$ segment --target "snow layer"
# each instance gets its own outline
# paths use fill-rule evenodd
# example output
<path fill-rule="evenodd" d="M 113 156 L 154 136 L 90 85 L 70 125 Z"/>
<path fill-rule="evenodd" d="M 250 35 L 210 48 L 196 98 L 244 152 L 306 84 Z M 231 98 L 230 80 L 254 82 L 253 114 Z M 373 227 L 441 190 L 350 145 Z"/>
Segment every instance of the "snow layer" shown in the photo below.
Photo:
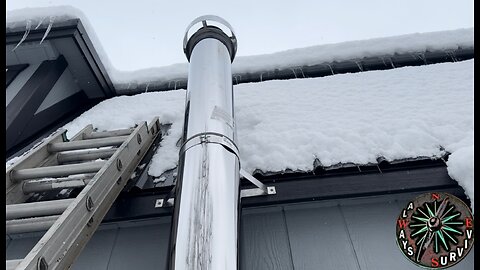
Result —
<path fill-rule="evenodd" d="M 471 201 L 472 213 L 474 209 L 474 168 L 473 145 L 473 140 L 469 140 L 471 141 L 471 145 L 463 147 L 457 150 L 449 156 L 449 160 L 447 162 L 449 176 L 458 181 L 464 189 L 467 196 L 470 198 Z"/>
<path fill-rule="evenodd" d="M 180 137 L 183 126 L 183 121 L 185 98 L 186 91 L 181 90 L 175 91 L 145 93 L 133 96 L 118 96 L 101 102 L 71 122 L 64 126 L 68 131 L 67 134 L 68 139 L 72 137 L 83 128 L 90 123 L 100 131 L 128 128 L 143 121 L 151 121 L 155 116 L 159 116 L 160 123 L 173 123 L 167 136 L 162 141 L 159 150 L 160 156 L 155 157 L 154 175 L 159 175 L 165 171 L 174 167 L 178 161 L 178 150 L 176 143 Z"/>
<path fill-rule="evenodd" d="M 462 185 L 473 202 L 473 60 L 463 62 L 331 76 L 322 78 L 243 84 L 235 86 L 236 112 L 242 167 L 251 172 L 256 168 L 264 171 L 301 170 L 311 170 L 316 157 L 326 166 L 342 162 L 352 162 L 362 164 L 376 161 L 376 157 L 381 155 L 391 160 L 419 156 L 437 156 L 442 154 L 441 146 L 452 153 L 448 165 L 449 174 Z M 473 47 L 473 28 L 429 33 L 415 34 L 323 45 L 291 50 L 265 55 L 237 57 L 233 64 L 233 73 L 252 72 L 374 56 L 433 50 L 453 50 L 462 47 Z M 102 130 L 130 127 L 140 121 L 150 120 L 158 114 L 162 123 L 174 123 L 153 159 L 150 174 L 158 176 L 167 170 L 175 167 L 178 160 L 178 149 L 176 143 L 181 135 L 185 94 L 184 90 L 159 93 L 147 93 L 129 97 L 117 97 L 104 101 L 65 126 L 71 136 L 89 123 Z M 128 72 L 117 70 L 112 66 L 91 25 L 81 11 L 69 6 L 30 8 L 7 12 L 7 29 L 21 27 L 26 30 L 75 18 L 80 18 L 115 87 L 123 87 L 129 84 L 151 83 L 186 78 L 188 69 L 187 63 Z"/>
<path fill-rule="evenodd" d="M 423 156 L 434 157 L 443 155 L 445 150 L 453 153 L 449 162 L 449 172 L 467 191 L 467 195 L 473 200 L 473 157 L 465 154 L 465 147 L 472 150 L 473 132 L 473 60 L 461 62 L 399 68 L 383 71 L 373 71 L 316 78 L 234 85 L 238 142 L 242 168 L 250 172 L 256 170 L 279 172 L 287 169 L 308 171 L 313 169 L 313 161 L 317 158 L 326 166 L 350 162 L 359 164 L 376 163 L 377 156 L 383 156 L 390 160 Z M 148 173 L 158 177 L 164 172 L 177 166 L 179 148 L 175 145 L 181 136 L 183 122 L 185 90 L 176 91 L 144 93 L 133 96 L 120 96 L 102 102 L 65 126 L 71 136 L 89 123 L 102 130 L 132 127 L 135 122 L 149 120 L 158 115 L 162 123 L 172 123 L 172 127 L 154 156 Z"/>
<path fill-rule="evenodd" d="M 317 64 L 328 62 L 356 59 L 372 56 L 388 56 L 398 53 L 421 52 L 437 50 L 454 50 L 460 47 L 473 47 L 473 28 L 425 33 L 417 33 L 398 36 L 321 45 L 289 50 L 270 54 L 239 57 L 235 59 L 232 69 L 234 74 L 261 71 Z M 74 18 L 80 18 L 85 27 L 94 46 L 114 85 L 117 90 L 126 89 L 132 84 L 155 83 L 173 81 L 187 77 L 188 67 L 187 62 L 161 67 L 154 67 L 133 71 L 121 71 L 114 68 L 100 43 L 92 27 L 83 13 L 79 10 L 70 6 L 56 6 L 58 7 L 35 8 L 27 8 L 7 12 L 7 28 L 25 27 L 29 25 L 36 28 L 42 24 L 47 25 L 53 17 L 53 25 L 62 21 Z"/>

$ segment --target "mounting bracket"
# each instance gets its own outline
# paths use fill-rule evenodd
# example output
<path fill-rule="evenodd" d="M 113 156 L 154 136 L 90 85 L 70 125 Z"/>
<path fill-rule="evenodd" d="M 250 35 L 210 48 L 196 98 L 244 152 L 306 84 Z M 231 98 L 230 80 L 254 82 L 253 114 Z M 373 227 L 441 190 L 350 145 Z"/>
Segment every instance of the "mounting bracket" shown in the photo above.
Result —
<path fill-rule="evenodd" d="M 249 189 L 244 189 L 240 190 L 240 196 L 241 198 L 257 196 L 268 195 L 272 195 L 276 194 L 276 190 L 275 186 L 267 186 L 250 174 L 244 170 L 240 168 L 240 175 L 248 180 L 257 187 Z M 166 207 L 172 207 L 174 204 L 174 198 L 171 197 L 174 193 L 175 187 L 163 198 L 157 199 L 155 202 L 155 208 Z"/>

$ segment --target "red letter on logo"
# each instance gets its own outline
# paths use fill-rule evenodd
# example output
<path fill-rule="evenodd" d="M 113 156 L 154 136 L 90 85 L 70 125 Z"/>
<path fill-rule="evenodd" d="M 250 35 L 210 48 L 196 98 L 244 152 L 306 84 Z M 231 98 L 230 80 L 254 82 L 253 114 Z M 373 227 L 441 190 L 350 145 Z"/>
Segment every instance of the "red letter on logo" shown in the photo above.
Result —
<path fill-rule="evenodd" d="M 431 259 L 432 267 L 438 267 L 439 265 L 438 259 L 434 258 Z"/>
<path fill-rule="evenodd" d="M 465 224 L 466 228 L 471 228 L 473 227 L 472 223 L 472 219 L 467 217 L 465 220 Z"/>
<path fill-rule="evenodd" d="M 408 223 L 408 221 L 404 219 L 399 219 L 398 222 L 399 227 L 401 228 L 405 228 Z"/>
<path fill-rule="evenodd" d="M 432 199 L 436 200 L 440 199 L 440 198 L 439 194 L 435 193 L 432 193 Z"/>

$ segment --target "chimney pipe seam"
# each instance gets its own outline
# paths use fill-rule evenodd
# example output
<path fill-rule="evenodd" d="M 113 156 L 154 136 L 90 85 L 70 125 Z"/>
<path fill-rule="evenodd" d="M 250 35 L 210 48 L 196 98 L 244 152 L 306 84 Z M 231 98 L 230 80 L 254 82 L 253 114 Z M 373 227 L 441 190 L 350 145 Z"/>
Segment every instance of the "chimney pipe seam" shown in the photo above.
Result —
<path fill-rule="evenodd" d="M 229 151 L 235 154 L 240 161 L 239 151 L 238 148 L 233 140 L 224 135 L 218 133 L 210 132 L 205 132 L 201 133 L 192 136 L 185 142 L 180 146 L 179 156 L 181 156 L 189 149 L 196 145 L 207 143 L 219 144 L 225 147 Z"/>

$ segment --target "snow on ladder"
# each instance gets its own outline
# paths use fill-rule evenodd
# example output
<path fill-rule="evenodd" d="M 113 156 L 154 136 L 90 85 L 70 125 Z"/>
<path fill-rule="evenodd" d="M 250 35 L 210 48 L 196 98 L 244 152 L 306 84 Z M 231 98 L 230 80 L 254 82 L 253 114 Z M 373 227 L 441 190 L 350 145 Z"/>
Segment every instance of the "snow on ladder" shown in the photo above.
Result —
<path fill-rule="evenodd" d="M 103 132 L 94 132 L 92 125 L 88 125 L 68 142 L 66 138 L 66 130 L 60 129 L 28 152 L 6 170 L 6 233 L 11 234 L 48 230 L 24 259 L 6 260 L 6 269 L 32 269 L 39 270 L 66 269 L 71 266 L 91 237 L 156 137 L 160 134 L 158 116 L 147 126 L 146 122 L 134 128 Z M 30 193 L 82 186 L 82 190 L 75 198 L 26 203 Z"/>

